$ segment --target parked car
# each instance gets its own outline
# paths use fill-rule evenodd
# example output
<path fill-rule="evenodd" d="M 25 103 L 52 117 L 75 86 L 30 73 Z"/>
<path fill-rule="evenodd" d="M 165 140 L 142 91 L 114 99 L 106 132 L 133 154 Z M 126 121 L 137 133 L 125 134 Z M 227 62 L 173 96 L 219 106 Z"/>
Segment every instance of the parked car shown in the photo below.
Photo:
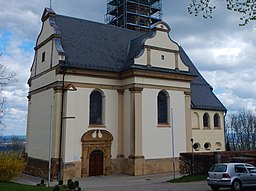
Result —
<path fill-rule="evenodd" d="M 256 167 L 250 164 L 244 163 L 219 163 L 214 165 L 209 169 L 207 180 L 208 185 L 212 188 L 213 191 L 218 191 L 220 188 L 225 187 L 229 187 L 234 191 L 240 191 L 245 188 L 248 187 L 256 187 Z"/>

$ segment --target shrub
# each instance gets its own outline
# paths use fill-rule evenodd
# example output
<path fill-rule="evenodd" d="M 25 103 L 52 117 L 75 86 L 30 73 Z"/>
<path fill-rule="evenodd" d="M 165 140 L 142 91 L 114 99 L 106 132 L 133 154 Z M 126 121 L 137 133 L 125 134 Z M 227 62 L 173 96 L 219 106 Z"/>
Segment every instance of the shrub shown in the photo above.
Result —
<path fill-rule="evenodd" d="M 36 185 L 39 186 L 46 186 L 44 179 L 41 179 L 40 183 Z"/>
<path fill-rule="evenodd" d="M 76 189 L 77 188 L 79 187 L 79 181 L 75 180 L 77 181 L 74 181 L 74 185 Z"/>
<path fill-rule="evenodd" d="M 67 181 L 67 186 L 68 190 L 72 190 L 81 191 L 81 187 L 79 187 L 79 181 L 75 180 L 77 181 L 74 181 L 70 179 Z"/>
<path fill-rule="evenodd" d="M 52 191 L 60 191 L 60 187 L 57 185 L 55 185 Z"/>
<path fill-rule="evenodd" d="M 196 153 L 180 153 L 180 173 L 183 174 L 190 174 L 205 175 L 213 164 L 216 163 L 215 160 L 215 156 L 213 152 L 198 152 Z M 193 160 L 193 165 L 192 163 Z"/>
<path fill-rule="evenodd" d="M 70 179 L 69 179 L 67 183 L 68 190 L 69 189 L 75 189 L 75 185 L 73 181 Z"/>
<path fill-rule="evenodd" d="M 8 181 L 17 176 L 21 174 L 25 167 L 25 164 L 24 159 L 21 154 L 20 154 L 13 152 L 0 152 L 0 182 Z"/>
<path fill-rule="evenodd" d="M 58 185 L 63 185 L 63 180 L 59 180 L 58 183 Z"/>

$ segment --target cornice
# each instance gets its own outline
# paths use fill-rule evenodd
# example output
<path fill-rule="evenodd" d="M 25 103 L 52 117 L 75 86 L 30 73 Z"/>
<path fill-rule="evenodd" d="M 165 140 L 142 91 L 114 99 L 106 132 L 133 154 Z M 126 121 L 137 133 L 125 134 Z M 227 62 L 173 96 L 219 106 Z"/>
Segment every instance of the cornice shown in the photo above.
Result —
<path fill-rule="evenodd" d="M 142 87 L 131 87 L 133 88 L 129 88 L 129 91 L 132 93 L 140 93 L 144 90 L 143 89 Z"/>
<path fill-rule="evenodd" d="M 63 74 L 64 72 L 68 75 L 88 76 L 92 77 L 101 78 L 111 79 L 122 80 L 134 77 L 141 77 L 148 78 L 161 79 L 170 80 L 181 81 L 190 82 L 195 78 L 194 76 L 178 73 L 170 73 L 166 72 L 154 71 L 135 69 L 131 69 L 123 72 L 113 72 L 97 70 L 93 70 L 77 69 L 68 68 L 65 70 L 61 69 L 61 67 L 57 67 L 59 68 L 56 68 L 56 74 Z"/>
<path fill-rule="evenodd" d="M 166 52 L 177 53 L 181 52 L 179 50 L 175 50 L 166 48 L 158 47 L 157 46 L 145 45 L 144 47 L 152 50 L 156 50 Z"/>
<path fill-rule="evenodd" d="M 191 82 L 194 78 L 194 76 L 186 75 L 187 74 L 173 73 L 167 73 L 155 71 L 141 70 L 131 70 L 124 72 L 121 74 L 121 78 L 124 79 L 134 77 L 142 77 L 147 78 L 162 79 L 169 80 L 180 81 Z"/>
<path fill-rule="evenodd" d="M 60 38 L 60 34 L 53 34 L 50 36 L 42 42 L 35 47 L 34 50 L 38 50 L 39 49 L 52 40 L 56 38 Z"/>

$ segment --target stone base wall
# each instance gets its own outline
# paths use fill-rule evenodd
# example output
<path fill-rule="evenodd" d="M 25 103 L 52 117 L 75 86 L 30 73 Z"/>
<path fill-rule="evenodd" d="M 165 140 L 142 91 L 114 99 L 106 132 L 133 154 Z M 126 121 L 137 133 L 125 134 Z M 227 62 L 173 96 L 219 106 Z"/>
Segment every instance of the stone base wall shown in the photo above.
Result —
<path fill-rule="evenodd" d="M 124 157 L 122 156 L 120 157 L 115 158 L 117 159 L 112 159 L 111 162 L 111 173 L 114 174 L 120 174 L 124 173 Z"/>
<path fill-rule="evenodd" d="M 156 159 L 144 159 L 144 157 L 131 157 L 127 158 L 121 157 L 116 158 L 111 160 L 111 174 L 118 174 L 122 173 L 127 174 L 134 176 L 153 174 L 168 173 L 173 172 L 173 162 L 172 158 Z M 34 158 L 28 157 L 26 166 L 25 173 L 31 175 L 42 178 L 48 179 L 48 161 Z M 73 179 L 81 177 L 81 161 L 73 161 L 75 162 L 66 163 L 62 164 L 62 170 L 63 180 Z M 58 176 L 58 164 L 59 160 L 55 158 L 51 158 L 51 180 L 57 180 Z M 179 158 L 175 158 L 175 171 L 179 171 Z"/>
<path fill-rule="evenodd" d="M 81 178 L 81 161 L 74 161 L 76 162 L 72 162 L 63 164 L 63 180 L 65 180 L 77 178 Z"/>
<path fill-rule="evenodd" d="M 175 165 L 173 162 L 173 158 L 154 159 L 149 159 L 145 160 L 144 165 L 144 173 L 145 175 L 152 174 L 169 173 L 175 171 L 179 171 L 179 157 L 175 158 Z"/>
<path fill-rule="evenodd" d="M 131 158 L 122 158 L 112 159 L 112 173 L 115 174 L 121 173 L 128 174 L 134 176 L 146 175 L 153 174 L 169 173 L 174 171 L 179 171 L 179 159 L 177 156 L 175 159 L 175 168 L 173 162 L 173 158 L 150 159 L 145 159 L 142 157 L 135 158 L 129 157 Z"/>
<path fill-rule="evenodd" d="M 25 171 L 25 173 L 30 175 L 46 179 L 48 179 L 48 175 L 49 163 L 48 161 L 34 158 L 28 157 L 27 156 Z M 58 169 L 59 159 L 53 158 L 51 160 L 51 180 L 56 180 L 57 178 L 58 173 Z"/>
<path fill-rule="evenodd" d="M 124 160 L 123 173 L 126 174 L 130 175 L 134 175 L 134 163 L 133 159 L 129 158 L 125 158 Z"/>

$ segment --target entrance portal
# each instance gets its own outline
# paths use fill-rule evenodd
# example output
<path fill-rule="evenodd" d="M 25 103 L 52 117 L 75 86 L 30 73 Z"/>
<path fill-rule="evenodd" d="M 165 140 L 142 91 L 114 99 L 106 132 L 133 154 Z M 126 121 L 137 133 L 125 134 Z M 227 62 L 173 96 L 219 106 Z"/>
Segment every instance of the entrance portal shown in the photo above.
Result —
<path fill-rule="evenodd" d="M 103 175 L 103 152 L 99 150 L 94 150 L 96 151 L 91 152 L 89 162 L 89 176 L 96 176 Z"/>
<path fill-rule="evenodd" d="M 109 132 L 105 130 L 101 130 L 97 129 L 98 130 L 91 130 L 87 132 L 83 135 L 81 140 L 82 142 L 82 158 L 81 156 L 82 161 L 81 168 L 81 176 L 84 177 L 102 175 L 110 175 L 111 173 L 111 143 L 113 139 L 113 136 Z"/>

